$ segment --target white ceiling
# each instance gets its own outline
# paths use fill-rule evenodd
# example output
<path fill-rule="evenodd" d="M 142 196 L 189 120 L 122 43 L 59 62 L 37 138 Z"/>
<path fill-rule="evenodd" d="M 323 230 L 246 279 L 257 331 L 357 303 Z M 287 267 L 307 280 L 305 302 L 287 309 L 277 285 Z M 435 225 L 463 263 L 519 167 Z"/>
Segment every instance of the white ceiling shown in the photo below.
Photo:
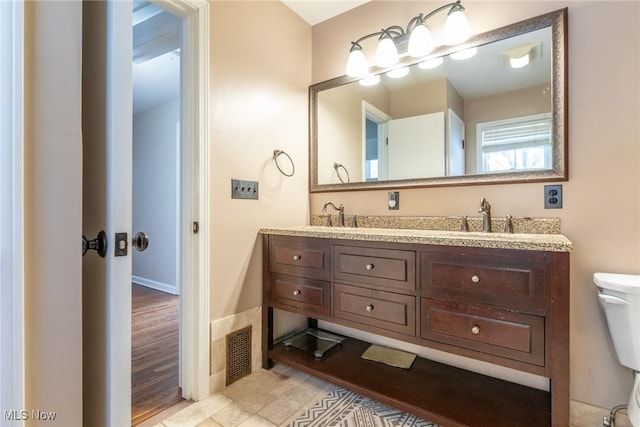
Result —
<path fill-rule="evenodd" d="M 282 0 L 282 2 L 305 20 L 309 25 L 314 25 L 366 3 L 371 0 Z"/>
<path fill-rule="evenodd" d="M 157 7 L 145 1 L 135 1 L 134 5 L 133 30 L 133 113 L 137 114 L 163 102 L 179 96 L 180 90 L 180 57 L 181 23 L 180 19 Z"/>

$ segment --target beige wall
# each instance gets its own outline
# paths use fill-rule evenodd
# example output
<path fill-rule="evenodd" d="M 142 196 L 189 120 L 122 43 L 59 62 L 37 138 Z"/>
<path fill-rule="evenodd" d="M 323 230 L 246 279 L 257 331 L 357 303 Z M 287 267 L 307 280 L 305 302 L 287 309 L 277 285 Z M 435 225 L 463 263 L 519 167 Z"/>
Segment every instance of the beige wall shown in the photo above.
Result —
<path fill-rule="evenodd" d="M 80 239 L 82 235 L 82 151 L 81 120 L 81 33 L 82 5 L 78 2 L 25 2 L 25 62 L 24 67 L 25 113 L 24 153 L 25 303 L 25 408 L 0 408 L 29 411 L 27 425 L 72 426 L 82 425 L 82 328 Z M 31 410 L 56 411 L 55 421 L 37 421 L 31 418 Z"/>
<path fill-rule="evenodd" d="M 363 160 L 362 94 L 359 85 L 346 85 L 335 91 L 325 91 L 319 94 L 317 106 L 318 116 L 318 122 L 322 124 L 318 130 L 318 140 L 323 141 L 322 150 L 318 150 L 318 182 L 325 184 L 340 183 L 339 177 L 332 165 L 337 162 L 343 164 L 349 172 L 351 178 L 360 180 L 364 169 Z"/>
<path fill-rule="evenodd" d="M 215 320 L 262 305 L 262 239 L 257 233 L 261 227 L 289 224 L 304 224 L 309 221 L 308 200 L 308 153 L 307 96 L 311 73 L 311 27 L 280 2 L 213 1 L 210 10 L 210 114 L 211 180 L 209 189 L 211 204 L 211 319 Z M 231 178 L 259 181 L 259 201 L 230 199 Z M 284 149 L 295 162 L 295 175 L 288 179 L 279 173 L 272 160 L 274 149 Z"/>
<path fill-rule="evenodd" d="M 486 185 L 462 187 L 402 190 L 400 215 L 476 215 L 479 200 L 485 197 L 492 203 L 494 215 L 561 217 L 562 232 L 574 242 L 575 248 L 571 258 L 571 395 L 573 399 L 608 408 L 627 402 L 632 380 L 631 371 L 619 365 L 609 340 L 603 315 L 598 304 L 592 282 L 592 273 L 601 270 L 625 273 L 640 273 L 640 197 L 639 62 L 639 2 L 562 1 L 558 2 L 497 2 L 471 1 L 465 4 L 473 32 L 477 33 L 568 6 L 569 30 L 569 181 L 563 183 L 565 207 L 561 210 L 543 210 L 543 184 Z M 394 1 L 367 4 L 313 28 L 313 81 L 318 82 L 343 74 L 350 41 L 384 26 L 406 23 L 416 13 L 433 10 L 442 2 Z M 386 191 L 361 191 L 310 194 L 311 214 L 318 214 L 323 202 L 344 203 L 347 213 L 386 215 Z M 443 22 L 434 18 L 432 31 L 437 38 Z"/>

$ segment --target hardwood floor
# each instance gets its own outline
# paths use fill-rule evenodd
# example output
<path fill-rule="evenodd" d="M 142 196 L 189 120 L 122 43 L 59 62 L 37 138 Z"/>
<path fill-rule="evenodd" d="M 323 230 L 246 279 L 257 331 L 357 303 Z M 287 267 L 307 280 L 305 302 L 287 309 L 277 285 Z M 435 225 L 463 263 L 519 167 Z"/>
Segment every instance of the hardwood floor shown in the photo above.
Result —
<path fill-rule="evenodd" d="M 159 413 L 182 400 L 179 384 L 179 297 L 141 286 L 133 284 L 132 301 L 132 413 L 131 424 L 135 426 Z"/>

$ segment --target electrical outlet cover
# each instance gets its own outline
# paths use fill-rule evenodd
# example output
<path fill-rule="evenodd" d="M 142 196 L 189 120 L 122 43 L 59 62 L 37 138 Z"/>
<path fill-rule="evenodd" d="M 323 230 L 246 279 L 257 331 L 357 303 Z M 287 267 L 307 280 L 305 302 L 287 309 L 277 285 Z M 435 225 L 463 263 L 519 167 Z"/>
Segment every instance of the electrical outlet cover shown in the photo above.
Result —
<path fill-rule="evenodd" d="M 545 209 L 561 209 L 563 204 L 562 201 L 562 185 L 544 185 L 544 199 Z"/>

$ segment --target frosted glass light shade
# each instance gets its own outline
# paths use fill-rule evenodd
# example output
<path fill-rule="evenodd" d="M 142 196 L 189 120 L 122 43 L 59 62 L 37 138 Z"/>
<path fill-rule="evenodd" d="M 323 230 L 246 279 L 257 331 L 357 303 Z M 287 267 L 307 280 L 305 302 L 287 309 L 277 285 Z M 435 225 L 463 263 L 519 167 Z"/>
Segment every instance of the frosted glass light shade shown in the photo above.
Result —
<path fill-rule="evenodd" d="M 470 27 L 467 19 L 463 11 L 458 9 L 448 15 L 443 29 L 442 38 L 442 42 L 447 45 L 455 45 L 466 41 L 470 35 Z"/>
<path fill-rule="evenodd" d="M 418 24 L 411 32 L 408 45 L 408 54 L 413 57 L 421 57 L 426 55 L 431 52 L 434 46 L 433 39 L 430 30 L 423 24 Z"/>
<path fill-rule="evenodd" d="M 379 67 L 384 68 L 388 67 L 397 63 L 399 61 L 397 48 L 395 44 L 391 38 L 382 38 L 379 42 L 376 52 L 375 60 L 375 64 Z"/>
<path fill-rule="evenodd" d="M 364 75 L 368 73 L 369 66 L 366 59 L 364 54 L 361 49 L 355 49 L 350 52 L 347 63 L 346 68 L 346 74 L 351 77 L 359 77 Z"/>

